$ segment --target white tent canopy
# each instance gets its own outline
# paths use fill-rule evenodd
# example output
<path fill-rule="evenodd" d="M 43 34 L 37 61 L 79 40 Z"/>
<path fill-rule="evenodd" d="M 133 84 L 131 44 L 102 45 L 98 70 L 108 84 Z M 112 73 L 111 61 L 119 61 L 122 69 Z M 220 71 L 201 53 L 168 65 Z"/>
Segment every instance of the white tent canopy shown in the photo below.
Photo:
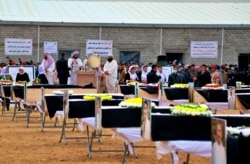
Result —
<path fill-rule="evenodd" d="M 100 25 L 141 26 L 167 26 L 171 27 L 186 26 L 217 26 L 224 27 L 228 26 L 241 27 L 250 27 L 250 1 L 227 1 L 223 0 L 217 1 L 199 1 L 195 0 L 191 1 L 177 0 L 178 1 L 164 0 L 157 1 L 151 0 L 128 1 L 126 0 L 115 1 L 109 0 L 96 0 L 92 1 L 78 0 L 19 0 L 0 0 L 0 24 L 49 24 L 68 25 L 72 24 L 100 26 Z"/>

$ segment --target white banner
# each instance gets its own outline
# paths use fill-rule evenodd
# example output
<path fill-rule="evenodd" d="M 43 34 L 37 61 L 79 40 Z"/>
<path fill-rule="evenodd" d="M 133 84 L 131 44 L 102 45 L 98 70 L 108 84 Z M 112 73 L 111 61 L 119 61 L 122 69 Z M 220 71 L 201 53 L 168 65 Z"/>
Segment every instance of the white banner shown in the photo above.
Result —
<path fill-rule="evenodd" d="M 103 57 L 107 57 L 109 55 L 107 54 L 112 54 L 113 44 L 114 43 L 110 40 L 87 40 L 86 45 L 86 56 L 89 52 L 93 53 L 98 54 Z"/>
<path fill-rule="evenodd" d="M 190 54 L 191 58 L 217 58 L 218 54 L 218 41 L 191 41 L 191 43 Z"/>
<path fill-rule="evenodd" d="M 44 44 L 44 52 L 53 53 L 57 54 L 58 53 L 58 49 L 57 42 L 51 42 L 45 41 Z"/>
<path fill-rule="evenodd" d="M 32 39 L 23 39 L 9 38 L 5 38 L 5 55 L 32 55 Z"/>

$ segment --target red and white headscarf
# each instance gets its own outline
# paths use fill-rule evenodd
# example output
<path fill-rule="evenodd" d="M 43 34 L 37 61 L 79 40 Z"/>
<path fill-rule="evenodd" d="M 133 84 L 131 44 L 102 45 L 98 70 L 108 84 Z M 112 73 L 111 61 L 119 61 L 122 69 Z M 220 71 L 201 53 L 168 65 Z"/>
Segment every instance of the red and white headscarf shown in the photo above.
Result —
<path fill-rule="evenodd" d="M 55 62 L 54 59 L 50 54 L 50 53 L 45 52 L 44 55 L 45 56 L 47 57 L 46 61 L 48 62 L 44 62 L 44 69 L 46 70 Z"/>
<path fill-rule="evenodd" d="M 71 54 L 72 59 L 76 54 L 78 58 L 80 53 L 78 52 L 80 51 L 73 51 Z"/>

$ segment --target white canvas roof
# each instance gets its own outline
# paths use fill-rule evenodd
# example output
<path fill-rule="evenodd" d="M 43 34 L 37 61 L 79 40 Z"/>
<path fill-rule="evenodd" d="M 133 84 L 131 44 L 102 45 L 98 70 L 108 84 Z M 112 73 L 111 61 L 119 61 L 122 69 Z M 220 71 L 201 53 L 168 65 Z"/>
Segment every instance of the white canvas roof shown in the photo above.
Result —
<path fill-rule="evenodd" d="M 224 0 L 216 1 L 195 0 L 191 1 L 177 0 L 157 0 L 159 1 L 147 0 L 132 1 L 124 0 L 117 1 L 107 0 L 93 0 L 95 1 L 75 0 L 0 0 L 0 24 L 31 24 L 72 25 L 86 25 L 99 26 L 103 25 L 112 26 L 153 26 L 170 27 L 193 27 L 197 26 L 208 27 L 250 27 L 250 1 L 245 0 L 237 1 L 228 1 Z"/>

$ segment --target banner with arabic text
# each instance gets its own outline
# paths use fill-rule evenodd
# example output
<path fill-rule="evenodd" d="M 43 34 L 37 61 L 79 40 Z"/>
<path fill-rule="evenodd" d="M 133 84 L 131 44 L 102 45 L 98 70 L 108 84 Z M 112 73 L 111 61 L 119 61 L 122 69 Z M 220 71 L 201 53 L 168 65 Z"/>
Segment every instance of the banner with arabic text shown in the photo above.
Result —
<path fill-rule="evenodd" d="M 191 41 L 191 43 L 190 54 L 191 58 L 217 58 L 218 54 L 218 41 Z"/>
<path fill-rule="evenodd" d="M 100 55 L 102 57 L 106 57 L 109 55 L 107 54 L 112 54 L 113 44 L 112 40 L 87 40 L 86 45 L 86 56 L 88 53 L 92 53 Z"/>
<path fill-rule="evenodd" d="M 32 55 L 32 39 L 25 39 L 9 38 L 5 38 L 5 55 Z"/>

